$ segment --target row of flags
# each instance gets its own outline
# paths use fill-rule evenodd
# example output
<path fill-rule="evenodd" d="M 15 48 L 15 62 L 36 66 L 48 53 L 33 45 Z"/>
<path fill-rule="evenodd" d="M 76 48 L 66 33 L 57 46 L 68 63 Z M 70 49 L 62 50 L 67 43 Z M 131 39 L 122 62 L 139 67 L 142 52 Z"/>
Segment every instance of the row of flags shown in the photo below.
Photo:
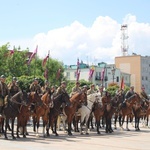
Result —
<path fill-rule="evenodd" d="M 80 66 L 79 59 L 77 59 L 77 65 L 76 76 L 76 80 L 79 81 L 80 73 Z M 95 70 L 93 65 L 89 70 L 89 79 L 88 77 L 89 81 L 91 81 L 92 78 Z M 101 71 L 101 81 L 104 81 L 105 77 L 105 66 Z M 124 77 L 121 78 L 120 88 L 123 89 L 125 88 Z"/>
<path fill-rule="evenodd" d="M 38 45 L 37 45 L 34 51 L 29 58 L 28 62 L 27 63 L 29 66 L 30 64 L 33 59 L 33 57 L 34 59 L 38 51 Z M 46 64 L 46 63 L 48 60 L 50 55 L 50 51 L 48 51 L 48 55 L 43 59 L 42 63 L 42 67 L 44 68 Z M 48 80 L 48 68 L 45 68 L 44 75 L 42 76 L 46 77 L 44 78 Z M 59 77 L 60 79 L 61 69 L 58 69 L 58 71 L 56 73 L 56 78 L 58 81 Z M 15 51 L 14 49 L 12 50 L 10 50 L 8 55 L 10 56 L 14 56 L 13 55 Z"/>

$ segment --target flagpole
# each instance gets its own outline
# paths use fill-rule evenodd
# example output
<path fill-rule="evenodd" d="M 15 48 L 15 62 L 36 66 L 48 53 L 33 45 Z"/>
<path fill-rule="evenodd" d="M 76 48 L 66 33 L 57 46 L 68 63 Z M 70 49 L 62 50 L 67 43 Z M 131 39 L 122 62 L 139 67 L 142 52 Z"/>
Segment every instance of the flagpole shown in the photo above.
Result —
<path fill-rule="evenodd" d="M 49 69 L 48 71 L 49 65 L 49 61 L 50 49 L 48 52 L 48 63 L 47 67 L 48 65 L 47 70 L 47 79 L 49 82 Z"/>

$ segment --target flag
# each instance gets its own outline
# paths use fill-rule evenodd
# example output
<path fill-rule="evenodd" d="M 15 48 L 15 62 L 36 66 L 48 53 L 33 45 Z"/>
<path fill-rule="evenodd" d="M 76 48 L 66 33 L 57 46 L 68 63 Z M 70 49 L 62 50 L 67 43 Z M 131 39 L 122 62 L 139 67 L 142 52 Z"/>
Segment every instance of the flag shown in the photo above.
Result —
<path fill-rule="evenodd" d="M 47 81 L 48 79 L 48 69 L 46 68 L 44 72 L 44 76 Z"/>
<path fill-rule="evenodd" d="M 57 81 L 60 77 L 61 69 L 58 69 L 56 76 Z"/>
<path fill-rule="evenodd" d="M 124 89 L 125 86 L 124 81 L 124 77 L 122 77 L 121 82 L 120 88 L 123 89 Z"/>
<path fill-rule="evenodd" d="M 12 51 L 11 49 L 9 55 L 11 55 L 11 57 L 14 53 L 14 48 Z"/>
<path fill-rule="evenodd" d="M 43 68 L 44 67 L 46 63 L 49 58 L 49 54 L 43 59 L 42 64 Z"/>
<path fill-rule="evenodd" d="M 103 68 L 101 72 L 101 80 L 104 80 L 105 68 Z"/>
<path fill-rule="evenodd" d="M 79 81 L 80 75 L 80 71 L 79 69 L 77 73 L 76 71 L 77 79 L 77 81 Z"/>
<path fill-rule="evenodd" d="M 89 79 L 90 81 L 92 77 L 94 72 L 94 67 L 93 65 L 91 69 L 90 67 L 89 74 Z"/>
<path fill-rule="evenodd" d="M 80 80 L 79 79 L 80 73 L 80 69 L 79 71 L 80 66 L 79 59 L 77 59 L 77 64 L 76 77 L 76 81 Z"/>
<path fill-rule="evenodd" d="M 32 60 L 33 57 L 37 54 L 38 46 L 36 46 L 36 48 L 34 52 L 32 54 L 29 59 L 28 64 L 29 65 Z"/>

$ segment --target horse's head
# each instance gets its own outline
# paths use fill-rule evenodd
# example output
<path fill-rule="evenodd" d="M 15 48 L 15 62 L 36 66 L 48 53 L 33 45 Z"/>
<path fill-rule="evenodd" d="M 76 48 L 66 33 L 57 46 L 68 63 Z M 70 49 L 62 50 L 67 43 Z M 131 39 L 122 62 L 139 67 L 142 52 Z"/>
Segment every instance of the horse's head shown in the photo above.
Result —
<path fill-rule="evenodd" d="M 71 104 L 70 99 L 70 95 L 69 97 L 68 93 L 64 92 L 61 94 L 62 98 L 62 102 L 66 104 L 68 106 L 72 105 Z"/>
<path fill-rule="evenodd" d="M 33 103 L 39 103 L 40 105 L 41 101 L 41 95 L 40 95 L 36 92 L 30 92 L 28 95 L 28 100 L 30 104 Z"/>

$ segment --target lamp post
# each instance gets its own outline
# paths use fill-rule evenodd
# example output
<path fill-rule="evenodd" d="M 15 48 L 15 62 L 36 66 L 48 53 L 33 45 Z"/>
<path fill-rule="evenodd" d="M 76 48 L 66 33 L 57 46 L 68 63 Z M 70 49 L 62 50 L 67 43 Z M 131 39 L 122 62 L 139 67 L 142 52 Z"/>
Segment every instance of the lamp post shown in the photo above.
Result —
<path fill-rule="evenodd" d="M 111 69 L 113 80 L 113 84 L 114 82 L 114 81 L 115 77 L 114 79 L 116 69 L 115 68 L 113 65 L 112 71 Z"/>

